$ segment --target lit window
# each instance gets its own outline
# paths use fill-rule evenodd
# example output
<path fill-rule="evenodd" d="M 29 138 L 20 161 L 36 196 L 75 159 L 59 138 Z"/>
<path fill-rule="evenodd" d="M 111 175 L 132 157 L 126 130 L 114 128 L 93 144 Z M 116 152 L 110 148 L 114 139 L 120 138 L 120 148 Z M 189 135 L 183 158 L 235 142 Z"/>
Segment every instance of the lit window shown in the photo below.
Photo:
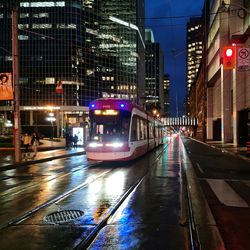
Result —
<path fill-rule="evenodd" d="M 29 13 L 20 13 L 20 18 L 25 18 L 29 17 Z"/>
<path fill-rule="evenodd" d="M 5 61 L 12 61 L 12 57 L 10 56 L 6 56 L 5 59 Z"/>
<path fill-rule="evenodd" d="M 26 35 L 19 35 L 18 38 L 20 40 L 28 40 L 30 38 Z"/>
<path fill-rule="evenodd" d="M 76 29 L 76 24 L 57 24 L 57 28 L 64 29 Z"/>
<path fill-rule="evenodd" d="M 59 7 L 64 7 L 65 5 L 65 1 L 59 1 L 61 2 L 56 2 L 56 6 Z"/>
<path fill-rule="evenodd" d="M 39 13 L 39 16 L 40 18 L 49 17 L 49 14 L 47 13 Z"/>
<path fill-rule="evenodd" d="M 31 7 L 54 7 L 55 6 L 55 2 L 31 2 Z"/>
<path fill-rule="evenodd" d="M 37 13 L 33 14 L 33 17 L 36 18 L 40 18 L 49 17 L 49 14 L 47 13 Z"/>
<path fill-rule="evenodd" d="M 22 2 L 20 3 L 20 7 L 39 7 L 37 8 L 42 7 L 64 7 L 65 5 L 65 1 L 57 1 L 59 2 L 51 1 L 48 1 L 44 2 L 30 2 L 32 3 L 26 2 Z"/>
<path fill-rule="evenodd" d="M 47 29 L 52 28 L 52 24 L 33 24 L 32 27 L 34 29 Z"/>
<path fill-rule="evenodd" d="M 29 24 L 18 24 L 18 28 L 20 29 L 24 29 L 29 28 Z"/>
<path fill-rule="evenodd" d="M 21 2 L 20 5 L 20 7 L 29 7 L 30 3 L 28 2 Z"/>

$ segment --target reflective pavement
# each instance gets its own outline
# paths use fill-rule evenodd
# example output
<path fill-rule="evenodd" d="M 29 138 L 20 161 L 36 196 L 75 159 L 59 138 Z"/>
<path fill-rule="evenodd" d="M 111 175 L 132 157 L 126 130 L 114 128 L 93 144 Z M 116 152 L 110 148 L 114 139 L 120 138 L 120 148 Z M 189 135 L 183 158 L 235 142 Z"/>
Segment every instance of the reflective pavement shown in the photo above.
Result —
<path fill-rule="evenodd" d="M 0 171 L 17 167 L 20 165 L 29 165 L 35 162 L 40 162 L 47 161 L 53 159 L 68 157 L 70 155 L 75 155 L 84 154 L 85 152 L 84 148 L 81 146 L 77 146 L 79 147 L 75 148 L 72 147 L 68 149 L 66 149 L 65 145 L 65 141 L 64 137 L 59 139 L 53 139 L 55 140 L 45 139 L 41 140 L 41 145 L 38 146 L 38 150 L 37 154 L 33 159 L 33 155 L 32 151 L 25 160 L 24 155 L 24 150 L 23 148 L 21 149 L 22 153 L 22 160 L 20 163 L 16 163 L 15 160 L 15 152 L 14 148 L 0 148 Z"/>
<path fill-rule="evenodd" d="M 84 147 L 80 146 L 76 149 L 72 148 L 68 149 L 65 148 L 65 140 L 66 139 L 62 138 L 52 140 L 48 139 L 41 140 L 42 144 L 38 148 L 38 152 L 35 158 L 32 160 L 32 152 L 28 158 L 29 159 L 22 159 L 22 162 L 17 164 L 15 162 L 15 155 L 14 148 L 0 148 L 0 171 L 7 167 L 11 168 L 16 167 L 21 164 L 24 165 L 31 164 L 38 161 L 45 161 L 51 159 L 61 158 L 66 157 L 70 154 L 80 154 L 85 153 Z M 250 162 L 250 158 L 247 152 L 247 148 L 245 147 L 236 146 L 231 143 L 223 143 L 220 141 L 208 141 L 205 143 L 218 149 L 229 153 L 242 158 Z M 23 153 L 23 148 L 22 151 Z"/>

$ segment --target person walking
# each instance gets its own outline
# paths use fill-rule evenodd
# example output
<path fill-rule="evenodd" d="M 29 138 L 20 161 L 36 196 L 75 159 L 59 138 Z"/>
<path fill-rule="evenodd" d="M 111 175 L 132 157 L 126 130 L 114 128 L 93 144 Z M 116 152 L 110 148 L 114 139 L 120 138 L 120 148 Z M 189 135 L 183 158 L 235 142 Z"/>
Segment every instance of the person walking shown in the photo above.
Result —
<path fill-rule="evenodd" d="M 34 132 L 32 135 L 31 140 L 31 148 L 34 153 L 32 158 L 34 158 L 37 154 L 38 147 L 39 143 L 39 138 L 37 134 L 37 133 Z"/>
<path fill-rule="evenodd" d="M 31 136 L 27 133 L 25 133 L 22 138 L 23 145 L 24 147 L 24 151 L 23 158 L 26 159 L 28 158 L 29 154 L 29 150 L 31 143 Z"/>

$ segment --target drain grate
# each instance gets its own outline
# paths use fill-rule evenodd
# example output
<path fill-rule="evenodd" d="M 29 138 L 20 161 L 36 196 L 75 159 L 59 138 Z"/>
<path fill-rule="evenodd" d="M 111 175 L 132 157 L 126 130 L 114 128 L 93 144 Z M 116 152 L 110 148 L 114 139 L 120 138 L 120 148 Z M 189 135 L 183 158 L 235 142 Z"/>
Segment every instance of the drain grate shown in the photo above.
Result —
<path fill-rule="evenodd" d="M 54 212 L 44 217 L 43 221 L 50 224 L 60 224 L 69 222 L 74 220 L 82 216 L 83 216 L 84 212 L 80 210 L 63 210 L 55 212 Z"/>

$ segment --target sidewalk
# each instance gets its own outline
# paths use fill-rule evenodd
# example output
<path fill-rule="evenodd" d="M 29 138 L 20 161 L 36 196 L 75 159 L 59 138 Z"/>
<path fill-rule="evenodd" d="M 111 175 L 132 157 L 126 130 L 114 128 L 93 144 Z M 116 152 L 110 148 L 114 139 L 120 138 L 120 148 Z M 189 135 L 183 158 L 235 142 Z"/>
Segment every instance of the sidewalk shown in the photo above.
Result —
<path fill-rule="evenodd" d="M 68 149 L 65 148 L 65 141 L 64 137 L 59 139 L 54 140 L 46 139 L 40 140 L 42 144 L 38 146 L 38 152 L 35 158 L 33 159 L 29 158 L 25 160 L 23 158 L 21 163 L 15 163 L 15 153 L 14 148 L 0 148 L 0 171 L 2 171 L 15 168 L 18 166 L 27 165 L 33 164 L 37 162 L 44 162 L 50 160 L 61 158 L 64 158 L 70 155 L 80 155 L 85 153 L 84 147 L 80 146 L 74 150 L 74 148 Z"/>
<path fill-rule="evenodd" d="M 65 149 L 65 139 L 63 138 L 54 140 L 46 139 L 41 140 L 42 144 L 38 147 L 38 151 L 37 156 L 33 159 L 24 160 L 23 158 L 21 163 L 15 163 L 15 155 L 14 148 L 0 148 L 0 171 L 4 171 L 4 170 L 16 168 L 18 166 L 34 164 L 36 162 L 44 162 L 50 160 L 61 158 L 64 158 L 70 155 L 77 155 L 84 154 L 86 150 L 82 147 L 78 147 L 77 149 L 70 148 L 72 149 Z M 250 162 L 250 158 L 247 154 L 247 147 L 238 147 L 231 143 L 223 143 L 220 141 L 207 141 L 206 144 L 219 149 L 225 152 L 227 152 Z"/>
<path fill-rule="evenodd" d="M 220 149 L 222 151 L 227 152 L 241 158 L 246 160 L 250 162 L 250 155 L 247 154 L 247 147 L 245 147 L 237 146 L 232 143 L 224 143 L 221 141 L 206 141 L 206 145 L 207 144 L 213 147 Z"/>

